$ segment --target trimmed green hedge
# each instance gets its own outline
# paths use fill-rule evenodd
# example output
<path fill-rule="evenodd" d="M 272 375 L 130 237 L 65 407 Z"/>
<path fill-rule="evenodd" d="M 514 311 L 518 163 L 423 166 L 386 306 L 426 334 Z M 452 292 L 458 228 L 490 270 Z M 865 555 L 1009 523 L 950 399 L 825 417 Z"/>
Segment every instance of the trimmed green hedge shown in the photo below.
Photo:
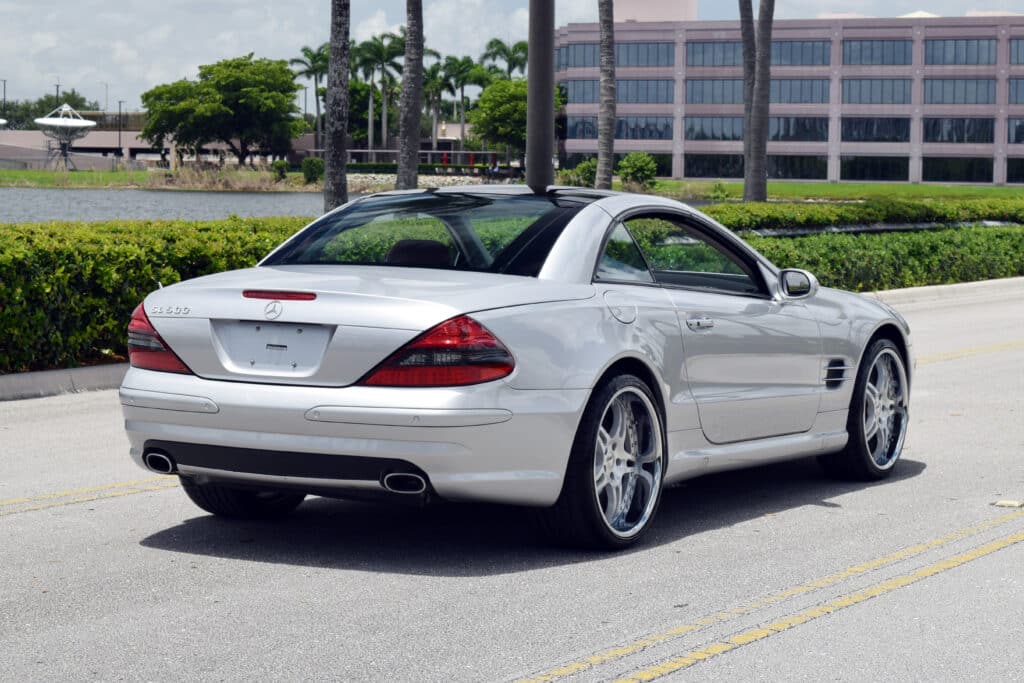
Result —
<path fill-rule="evenodd" d="M 1013 199 L 980 199 L 976 200 L 874 200 L 862 203 L 831 204 L 815 203 L 740 203 L 717 204 L 701 207 L 702 211 L 736 232 L 778 229 L 811 228 L 846 225 L 897 224 L 919 224 L 932 223 L 947 224 L 995 221 L 1024 224 L 1024 201 Z"/>
<path fill-rule="evenodd" d="M 306 223 L 306 218 L 231 218 L 221 221 L 130 221 L 99 223 L 0 224 L 0 373 L 80 365 L 124 355 L 125 329 L 130 312 L 159 282 L 165 285 L 214 272 L 250 266 Z M 798 238 L 751 237 L 749 242 L 780 267 L 803 267 L 815 273 L 824 285 L 860 291 L 968 281 L 1024 275 L 1024 225 L 863 234 L 822 233 Z"/>

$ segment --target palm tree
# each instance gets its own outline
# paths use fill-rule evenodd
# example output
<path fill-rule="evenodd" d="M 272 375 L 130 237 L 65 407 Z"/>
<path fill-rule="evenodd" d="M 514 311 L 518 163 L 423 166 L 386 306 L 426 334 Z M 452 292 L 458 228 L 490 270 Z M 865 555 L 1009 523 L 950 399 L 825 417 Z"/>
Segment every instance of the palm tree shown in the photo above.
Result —
<path fill-rule="evenodd" d="M 615 52 L 613 0 L 598 0 L 599 27 L 600 97 L 598 123 L 598 161 L 594 186 L 599 189 L 611 189 L 614 155 L 614 144 L 616 121 L 616 99 Z"/>
<path fill-rule="evenodd" d="M 458 98 L 460 121 L 460 150 L 463 149 L 465 137 L 465 86 L 473 84 L 474 69 L 477 65 L 471 57 L 467 56 L 459 57 L 447 56 L 444 63 L 444 70 L 453 85 L 459 92 Z"/>
<path fill-rule="evenodd" d="M 382 138 L 381 147 L 387 147 L 387 106 L 386 81 L 390 75 L 401 71 L 401 66 L 398 61 L 398 57 L 403 53 L 404 47 L 396 51 L 400 38 L 391 34 L 385 34 L 372 37 L 359 45 L 359 52 L 360 68 L 371 85 L 376 74 L 380 74 L 380 85 L 382 104 Z M 373 150 L 373 117 L 372 90 L 369 108 L 369 127 L 368 136 L 369 150 Z"/>
<path fill-rule="evenodd" d="M 404 53 L 402 83 L 400 105 L 399 150 L 396 189 L 415 189 L 417 185 L 417 177 L 420 141 L 420 124 L 424 85 L 423 53 L 424 49 L 422 10 L 422 0 L 407 0 L 407 30 L 404 42 Z"/>
<path fill-rule="evenodd" d="M 493 38 L 487 43 L 486 48 L 480 59 L 481 63 L 488 61 L 503 61 L 505 65 L 505 73 L 508 78 L 512 77 L 513 72 L 517 70 L 525 74 L 528 58 L 528 41 L 518 41 L 514 43 L 507 43 L 497 38 Z"/>
<path fill-rule="evenodd" d="M 299 67 L 296 73 L 299 77 L 305 77 L 313 80 L 316 110 L 315 143 L 316 150 L 321 148 L 321 122 L 320 99 L 320 85 L 321 79 L 327 77 L 329 64 L 329 43 L 324 43 L 315 49 L 305 46 L 301 48 L 302 57 L 289 60 L 290 65 Z"/>
<path fill-rule="evenodd" d="M 324 201 L 325 212 L 347 202 L 347 136 L 349 105 L 349 84 L 352 44 L 349 39 L 350 21 L 350 0 L 331 0 L 331 16 L 330 43 L 335 48 L 328 51 L 330 55 L 326 81 L 327 85 L 326 102 L 327 106 L 326 127 Z"/>
<path fill-rule="evenodd" d="M 443 96 L 446 92 L 455 96 L 455 88 L 440 62 L 436 62 L 425 68 L 423 82 L 425 103 L 429 111 L 432 122 L 432 150 L 437 150 L 437 123 Z"/>
<path fill-rule="evenodd" d="M 767 201 L 767 142 L 769 130 L 770 69 L 773 17 L 775 0 L 761 0 L 759 4 L 759 18 L 755 27 L 751 0 L 739 0 L 743 54 L 744 102 L 744 201 Z"/>

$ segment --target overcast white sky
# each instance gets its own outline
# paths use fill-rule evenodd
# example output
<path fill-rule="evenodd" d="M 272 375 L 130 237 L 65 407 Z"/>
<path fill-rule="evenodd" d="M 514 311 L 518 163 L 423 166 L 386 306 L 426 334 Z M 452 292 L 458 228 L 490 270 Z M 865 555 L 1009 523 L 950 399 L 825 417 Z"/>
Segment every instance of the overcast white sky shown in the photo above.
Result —
<path fill-rule="evenodd" d="M 58 79 L 62 89 L 73 88 L 115 111 L 119 100 L 125 100 L 127 110 L 140 107 L 139 95 L 154 85 L 197 75 L 197 66 L 253 52 L 259 57 L 292 59 L 303 45 L 317 46 L 329 38 L 329 0 L 52 0 L 38 3 L 27 0 L 0 0 L 0 79 L 6 79 L 7 99 L 34 99 L 53 91 Z M 478 56 L 492 36 L 514 41 L 527 38 L 528 0 L 423 0 L 426 44 L 442 53 Z M 969 10 L 1023 11 L 1021 0 L 776 0 L 776 19 L 811 18 L 823 12 L 854 12 L 875 16 L 895 16 L 920 9 L 947 16 L 961 16 Z M 404 24 L 405 0 L 352 0 L 352 34 L 357 41 Z M 596 20 L 597 0 L 556 0 L 556 24 Z M 737 18 L 736 0 L 699 0 L 699 19 Z"/>

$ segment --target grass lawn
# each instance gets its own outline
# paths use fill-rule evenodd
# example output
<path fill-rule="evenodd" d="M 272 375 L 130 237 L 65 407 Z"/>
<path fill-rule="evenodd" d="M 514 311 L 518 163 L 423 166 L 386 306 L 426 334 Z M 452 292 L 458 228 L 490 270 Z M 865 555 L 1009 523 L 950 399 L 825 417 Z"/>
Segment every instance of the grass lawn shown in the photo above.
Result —
<path fill-rule="evenodd" d="M 768 186 L 769 200 L 798 200 L 802 199 L 853 200 L 890 198 L 895 199 L 969 199 L 992 198 L 1019 198 L 1024 196 L 1024 186 L 958 185 L 935 184 L 824 182 L 769 181 Z M 653 190 L 655 194 L 684 199 L 708 199 L 719 200 L 742 197 L 742 181 L 704 181 L 659 179 Z"/>
<path fill-rule="evenodd" d="M 145 171 L 75 171 L 71 172 L 47 170 L 20 170 L 0 169 L 0 187 L 91 188 L 128 187 L 145 185 L 149 174 Z"/>

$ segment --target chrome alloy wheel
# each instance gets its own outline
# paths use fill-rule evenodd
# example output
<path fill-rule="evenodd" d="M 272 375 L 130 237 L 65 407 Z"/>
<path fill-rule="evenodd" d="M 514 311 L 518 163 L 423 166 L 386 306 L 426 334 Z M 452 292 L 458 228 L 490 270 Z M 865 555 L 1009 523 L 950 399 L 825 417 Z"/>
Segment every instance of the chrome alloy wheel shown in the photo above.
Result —
<path fill-rule="evenodd" d="M 886 347 L 877 355 L 868 373 L 864 393 L 862 420 L 864 440 L 872 459 L 877 467 L 883 470 L 893 467 L 900 454 L 906 433 L 908 417 L 908 391 L 906 374 L 902 360 L 895 350 Z"/>
<path fill-rule="evenodd" d="M 663 460 L 662 430 L 657 410 L 647 396 L 636 387 L 624 387 L 614 394 L 606 405 L 599 424 L 593 459 L 594 489 L 604 522 L 612 533 L 621 538 L 628 538 L 637 534 L 646 526 L 657 504 L 661 488 Z"/>

